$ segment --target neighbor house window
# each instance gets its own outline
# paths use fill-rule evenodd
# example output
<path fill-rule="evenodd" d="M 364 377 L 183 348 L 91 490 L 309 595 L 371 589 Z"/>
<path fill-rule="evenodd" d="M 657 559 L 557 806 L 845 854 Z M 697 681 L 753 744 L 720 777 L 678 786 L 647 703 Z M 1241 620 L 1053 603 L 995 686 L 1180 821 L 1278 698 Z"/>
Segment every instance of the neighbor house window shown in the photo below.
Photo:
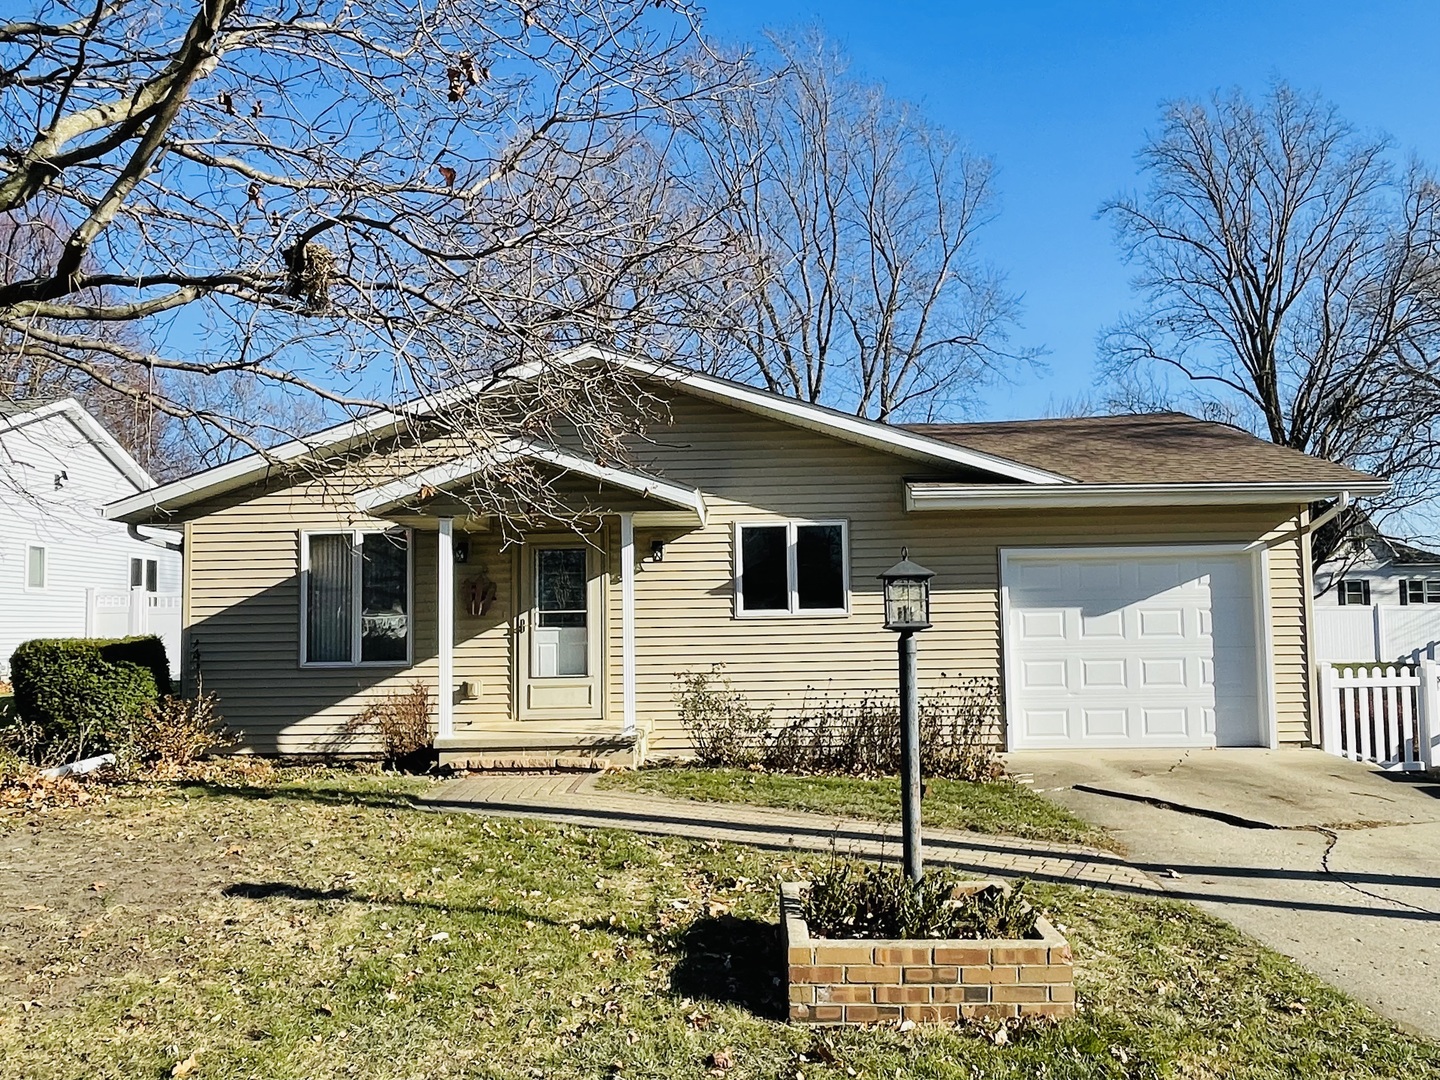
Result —
<path fill-rule="evenodd" d="M 1340 605 L 1363 605 L 1367 606 L 1371 604 L 1370 589 L 1369 582 L 1364 580 L 1343 580 L 1339 583 L 1338 592 L 1338 600 Z"/>
<path fill-rule="evenodd" d="M 45 589 L 47 582 L 47 550 L 41 545 L 28 545 L 27 550 L 26 573 L 25 581 L 27 589 Z"/>
<path fill-rule="evenodd" d="M 154 559 L 131 558 L 130 563 L 130 588 L 135 589 L 143 587 L 147 592 L 154 593 L 158 591 L 158 561 Z"/>
<path fill-rule="evenodd" d="M 315 665 L 400 664 L 409 663 L 411 630 L 410 561 L 410 536 L 407 530 L 355 531 L 304 534 L 302 538 L 303 602 L 302 663 Z"/>
<path fill-rule="evenodd" d="M 1402 605 L 1413 604 L 1440 603 L 1440 579 L 1407 579 L 1400 582 L 1400 601 Z"/>
<path fill-rule="evenodd" d="M 735 569 L 736 613 L 740 615 L 823 614 L 845 613 L 848 609 L 848 552 L 846 524 L 838 522 L 793 522 L 737 525 Z"/>

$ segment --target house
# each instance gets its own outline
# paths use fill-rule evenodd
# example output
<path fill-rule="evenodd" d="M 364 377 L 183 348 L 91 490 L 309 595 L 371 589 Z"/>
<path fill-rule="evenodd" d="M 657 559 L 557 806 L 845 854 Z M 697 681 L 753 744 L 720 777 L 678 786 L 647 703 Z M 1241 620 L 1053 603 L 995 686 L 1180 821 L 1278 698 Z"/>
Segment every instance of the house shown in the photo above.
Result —
<path fill-rule="evenodd" d="M 167 642 L 172 654 L 179 648 L 178 601 L 182 565 L 176 536 L 131 528 L 105 517 L 101 509 L 121 493 L 134 494 L 153 487 L 155 482 L 122 446 L 73 398 L 46 402 L 24 401 L 0 403 L 0 573 L 5 583 L 0 611 L 0 668 L 7 672 L 11 654 L 22 641 L 43 637 L 122 636 L 134 629 L 151 629 L 151 607 L 173 596 L 175 627 Z"/>
<path fill-rule="evenodd" d="M 675 711 L 676 675 L 721 663 L 735 688 L 783 718 L 819 695 L 863 694 L 895 685 L 895 637 L 884 629 L 878 577 L 902 551 L 933 570 L 933 628 L 920 637 L 921 685 L 937 688 L 961 674 L 1003 678 L 1006 745 L 1012 748 L 1303 744 L 1316 739 L 1310 683 L 1308 503 L 1384 491 L 1374 478 L 1179 414 L 956 425 L 889 426 L 770 394 L 750 386 L 584 348 L 562 362 L 615 365 L 667 402 L 668 417 L 632 443 L 625 465 L 592 461 L 570 447 L 508 444 L 584 496 L 578 527 L 529 522 L 520 544 L 449 497 L 486 464 L 470 450 L 419 469 L 407 462 L 404 413 L 377 415 L 112 503 L 114 520 L 184 529 L 186 646 L 229 721 L 258 750 L 294 752 L 332 747 L 347 721 L 376 696 L 419 680 L 436 687 L 437 745 L 448 760 L 475 760 L 516 750 L 630 742 L 653 756 L 684 752 L 688 743 Z M 394 437 L 369 457 L 325 474 L 314 462 L 361 437 Z"/>
<path fill-rule="evenodd" d="M 1316 659 L 1322 661 L 1363 662 L 1387 662 L 1430 650 L 1440 642 L 1440 556 L 1387 536 L 1366 517 L 1352 528 L 1341 549 L 1315 572 Z"/>

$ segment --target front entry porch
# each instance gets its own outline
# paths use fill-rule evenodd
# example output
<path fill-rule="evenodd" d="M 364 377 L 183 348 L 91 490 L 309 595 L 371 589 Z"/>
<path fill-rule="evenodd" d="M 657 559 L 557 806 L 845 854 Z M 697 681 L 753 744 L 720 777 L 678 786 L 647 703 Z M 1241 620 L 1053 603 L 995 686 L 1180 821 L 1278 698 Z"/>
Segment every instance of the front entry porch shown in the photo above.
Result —
<path fill-rule="evenodd" d="M 637 764 L 645 755 L 645 731 L 637 716 L 635 681 L 635 574 L 641 556 L 636 549 L 636 527 L 673 536 L 704 525 L 705 507 L 700 493 L 644 474 L 559 458 L 548 449 L 542 464 L 559 472 L 564 485 L 565 513 L 518 522 L 472 516 L 454 494 L 454 487 L 474 482 L 474 464 L 450 463 L 364 493 L 355 500 L 363 511 L 411 529 L 417 551 L 432 545 L 433 580 L 414 581 L 415 617 L 422 626 L 433 614 L 436 747 L 442 764 L 479 769 L 599 769 Z"/>

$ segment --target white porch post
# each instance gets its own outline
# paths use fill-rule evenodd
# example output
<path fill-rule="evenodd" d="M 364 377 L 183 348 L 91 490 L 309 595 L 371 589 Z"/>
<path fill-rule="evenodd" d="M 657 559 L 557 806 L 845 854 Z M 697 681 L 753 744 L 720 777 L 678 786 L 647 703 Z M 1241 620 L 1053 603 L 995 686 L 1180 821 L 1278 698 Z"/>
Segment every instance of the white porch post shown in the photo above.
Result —
<path fill-rule="evenodd" d="M 621 629 L 623 732 L 627 734 L 634 733 L 636 724 L 636 695 L 635 614 L 634 596 L 635 586 L 635 563 L 633 513 L 620 513 L 621 573 Z"/>
<path fill-rule="evenodd" d="M 454 566 L 453 518 L 443 517 L 438 522 L 437 566 L 436 583 L 438 685 L 437 689 L 438 717 L 438 738 L 445 739 L 453 736 L 453 662 Z"/>

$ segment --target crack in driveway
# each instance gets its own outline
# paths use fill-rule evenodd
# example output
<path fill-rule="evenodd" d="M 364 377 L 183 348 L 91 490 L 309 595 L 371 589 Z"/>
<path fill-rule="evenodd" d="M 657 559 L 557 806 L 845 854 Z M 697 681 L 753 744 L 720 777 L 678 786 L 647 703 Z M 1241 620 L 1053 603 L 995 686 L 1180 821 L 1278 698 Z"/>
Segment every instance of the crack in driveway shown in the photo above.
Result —
<path fill-rule="evenodd" d="M 1355 822 L 1344 825 L 1281 825 L 1224 811 L 1196 806 L 1155 796 L 1123 791 L 1092 784 L 1073 784 L 1073 790 L 1096 795 L 1142 803 L 1162 809 L 1216 821 L 1223 824 L 1242 829 L 1290 832 L 1313 832 L 1325 838 L 1325 845 L 1320 861 L 1320 868 L 1331 880 L 1360 895 L 1393 906 L 1429 915 L 1440 915 L 1439 911 L 1368 890 L 1346 879 L 1343 873 L 1330 867 L 1330 858 L 1339 840 L 1339 831 L 1364 831 L 1383 827 L 1402 826 L 1406 823 L 1382 821 Z"/>

